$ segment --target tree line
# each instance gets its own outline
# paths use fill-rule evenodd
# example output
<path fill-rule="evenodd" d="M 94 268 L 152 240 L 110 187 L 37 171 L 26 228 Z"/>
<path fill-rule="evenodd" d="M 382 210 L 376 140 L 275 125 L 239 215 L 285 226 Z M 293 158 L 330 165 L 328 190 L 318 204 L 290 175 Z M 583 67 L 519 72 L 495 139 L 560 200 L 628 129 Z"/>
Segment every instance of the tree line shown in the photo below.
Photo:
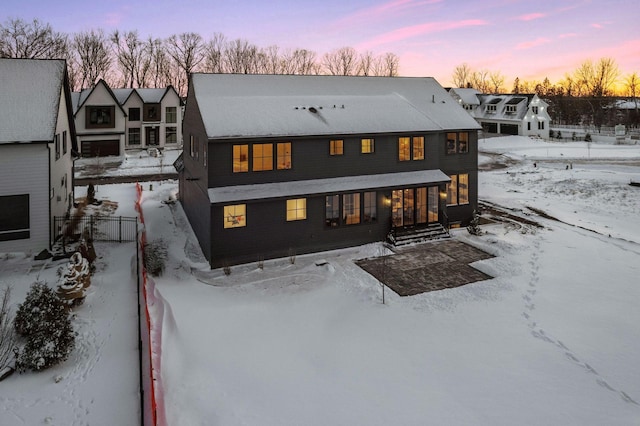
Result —
<path fill-rule="evenodd" d="M 135 31 L 105 33 L 101 28 L 70 34 L 54 31 L 50 24 L 35 19 L 30 22 L 19 19 L 9 19 L 0 25 L 0 58 L 66 59 L 71 87 L 75 91 L 93 86 L 99 79 L 103 79 L 112 87 L 165 87 L 172 84 L 181 95 L 186 95 L 189 74 L 196 72 L 258 74 L 398 76 L 399 60 L 398 56 L 390 52 L 378 56 L 369 51 L 359 52 L 351 47 L 342 47 L 322 55 L 307 49 L 281 49 L 277 46 L 260 47 L 244 39 L 229 40 L 222 33 L 215 33 L 211 39 L 206 40 L 196 33 L 190 32 L 172 35 L 166 38 L 142 37 Z"/>

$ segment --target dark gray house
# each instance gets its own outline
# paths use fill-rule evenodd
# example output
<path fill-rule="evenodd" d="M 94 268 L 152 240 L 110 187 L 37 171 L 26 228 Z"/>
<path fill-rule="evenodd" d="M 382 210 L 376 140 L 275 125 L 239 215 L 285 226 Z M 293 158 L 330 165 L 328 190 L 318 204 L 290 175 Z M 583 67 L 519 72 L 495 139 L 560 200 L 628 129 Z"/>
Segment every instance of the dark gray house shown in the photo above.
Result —
<path fill-rule="evenodd" d="M 455 226 L 468 224 L 477 203 L 477 122 L 432 78 L 193 74 L 190 81 L 183 124 L 184 152 L 176 163 L 180 178 L 179 198 L 205 255 L 213 267 L 346 247 L 384 240 L 392 230 L 433 226 Z"/>

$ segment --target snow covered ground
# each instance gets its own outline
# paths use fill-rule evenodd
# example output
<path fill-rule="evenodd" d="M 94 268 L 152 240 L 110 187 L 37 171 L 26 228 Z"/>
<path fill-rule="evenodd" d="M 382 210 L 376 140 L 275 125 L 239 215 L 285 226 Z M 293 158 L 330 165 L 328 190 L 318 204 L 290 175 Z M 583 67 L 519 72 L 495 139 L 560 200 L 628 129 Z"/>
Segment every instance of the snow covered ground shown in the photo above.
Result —
<path fill-rule="evenodd" d="M 172 425 L 413 425 L 436 424 L 459 425 L 627 425 L 640 423 L 640 281 L 640 223 L 640 188 L 628 186 L 629 180 L 640 181 L 640 146 L 542 142 L 516 136 L 480 140 L 480 150 L 495 153 L 480 155 L 481 163 L 503 159 L 507 167 L 480 172 L 480 198 L 538 222 L 545 228 L 514 224 L 484 225 L 485 234 L 477 238 L 460 229 L 453 236 L 497 256 L 473 265 L 496 278 L 448 290 L 401 298 L 386 290 L 386 304 L 382 306 L 380 284 L 352 262 L 384 252 L 377 244 L 347 249 L 264 262 L 263 270 L 256 263 L 233 267 L 230 275 L 208 269 L 179 204 L 170 204 L 177 190 L 177 182 L 156 183 L 142 195 L 148 241 L 161 239 L 168 243 L 169 257 L 164 275 L 155 279 L 157 304 L 153 311 L 162 329 L 161 384 L 164 389 L 160 416 Z M 130 265 L 133 251 L 125 246 L 104 246 L 102 268 L 85 305 L 78 310 L 79 348 L 67 363 L 43 373 L 16 374 L 0 383 L 0 424 L 135 424 L 138 418 L 135 319 L 135 287 Z M 34 262 L 16 257 L 0 261 L 2 279 L 23 287 L 36 278 L 36 269 L 22 278 Z M 96 195 L 120 201 L 116 214 L 133 215 L 134 185 L 104 185 Z M 22 301 L 21 291 L 14 290 L 14 302 Z M 535 211 L 542 211 L 558 220 L 541 217 Z M 40 272 L 49 277 L 55 267 Z"/>

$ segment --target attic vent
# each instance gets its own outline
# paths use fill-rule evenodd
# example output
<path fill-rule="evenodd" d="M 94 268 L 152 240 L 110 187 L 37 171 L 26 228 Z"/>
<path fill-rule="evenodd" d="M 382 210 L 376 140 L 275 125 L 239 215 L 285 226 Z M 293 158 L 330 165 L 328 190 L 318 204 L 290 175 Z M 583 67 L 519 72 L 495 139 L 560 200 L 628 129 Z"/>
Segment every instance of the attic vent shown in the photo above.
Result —
<path fill-rule="evenodd" d="M 318 110 L 314 107 L 309 107 L 309 110 L 310 112 L 316 114 L 314 113 L 318 113 Z"/>

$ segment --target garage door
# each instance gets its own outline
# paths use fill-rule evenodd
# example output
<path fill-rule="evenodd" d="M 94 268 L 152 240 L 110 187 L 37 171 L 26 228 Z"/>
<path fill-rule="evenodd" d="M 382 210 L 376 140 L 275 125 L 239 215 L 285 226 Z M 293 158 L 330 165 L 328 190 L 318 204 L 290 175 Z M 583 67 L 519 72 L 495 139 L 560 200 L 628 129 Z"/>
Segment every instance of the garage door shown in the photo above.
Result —
<path fill-rule="evenodd" d="M 120 156 L 120 147 L 119 140 L 102 140 L 100 141 L 83 141 L 81 148 L 82 153 L 82 157 L 89 157 Z"/>
<path fill-rule="evenodd" d="M 518 135 L 518 125 L 510 124 L 501 124 L 500 129 L 500 133 L 505 134 L 514 135 Z"/>

